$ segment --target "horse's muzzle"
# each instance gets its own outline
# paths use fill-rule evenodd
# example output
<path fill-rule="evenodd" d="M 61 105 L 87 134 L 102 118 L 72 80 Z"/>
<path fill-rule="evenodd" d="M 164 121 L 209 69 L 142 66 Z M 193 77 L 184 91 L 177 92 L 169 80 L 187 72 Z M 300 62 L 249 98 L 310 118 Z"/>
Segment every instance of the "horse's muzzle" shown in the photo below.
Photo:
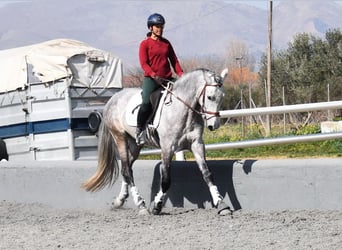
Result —
<path fill-rule="evenodd" d="M 208 126 L 208 128 L 210 131 L 214 131 L 215 130 L 214 126 L 210 126 L 212 125 Z"/>

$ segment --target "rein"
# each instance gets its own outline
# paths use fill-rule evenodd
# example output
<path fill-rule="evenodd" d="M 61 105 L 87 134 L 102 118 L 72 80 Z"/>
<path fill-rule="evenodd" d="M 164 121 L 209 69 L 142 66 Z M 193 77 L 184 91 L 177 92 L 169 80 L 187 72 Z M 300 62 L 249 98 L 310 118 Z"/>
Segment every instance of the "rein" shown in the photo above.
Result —
<path fill-rule="evenodd" d="M 169 88 L 168 88 L 161 83 L 160 81 L 156 80 L 157 83 L 165 90 L 172 95 L 178 100 L 181 102 L 187 107 L 194 112 L 200 115 L 204 115 L 206 114 L 213 115 L 210 117 L 205 119 L 207 119 L 208 120 L 214 117 L 220 117 L 220 116 L 219 112 L 208 111 L 204 109 L 205 99 L 206 87 L 210 86 L 217 87 L 221 87 L 222 85 L 221 83 L 215 84 L 209 84 L 206 82 L 199 95 L 198 100 L 202 96 L 203 105 L 201 106 L 201 110 L 199 111 L 192 107 L 185 101 L 178 96 Z M 166 82 L 167 81 L 172 84 L 175 82 L 166 79 L 160 78 L 162 80 Z"/>

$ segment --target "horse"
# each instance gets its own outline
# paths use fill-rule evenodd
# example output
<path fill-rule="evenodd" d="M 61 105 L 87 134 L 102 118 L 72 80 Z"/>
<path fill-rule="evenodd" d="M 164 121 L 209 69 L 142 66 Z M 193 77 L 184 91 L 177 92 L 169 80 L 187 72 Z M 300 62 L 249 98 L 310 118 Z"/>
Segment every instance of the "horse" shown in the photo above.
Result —
<path fill-rule="evenodd" d="M 170 164 L 174 153 L 184 150 L 188 150 L 192 152 L 205 182 L 209 188 L 212 199 L 212 205 L 217 208 L 218 214 L 225 215 L 231 211 L 224 201 L 212 179 L 211 173 L 205 159 L 205 146 L 202 138 L 205 125 L 211 131 L 220 127 L 219 111 L 224 95 L 223 82 L 229 69 L 224 69 L 220 75 L 207 69 L 198 69 L 184 74 L 173 83 L 172 89 L 166 89 L 169 101 L 160 103 L 162 110 L 159 118 L 157 127 L 146 129 L 154 131 L 147 133 L 146 144 L 161 147 L 161 162 L 160 166 L 161 176 L 159 191 L 148 209 L 144 199 L 139 193 L 134 181 L 132 166 L 134 162 L 138 157 L 143 146 L 135 144 L 135 127 L 127 124 L 126 112 L 133 112 L 127 109 L 129 100 L 141 93 L 141 88 L 124 88 L 112 96 L 106 104 L 103 110 L 103 116 L 99 131 L 98 166 L 95 174 L 81 185 L 87 191 L 93 192 L 101 190 L 106 186 L 111 186 L 118 178 L 120 167 L 117 157 L 121 160 L 121 172 L 122 178 L 121 191 L 112 203 L 114 208 L 121 208 L 129 195 L 129 187 L 135 205 L 140 209 L 138 213 L 160 215 L 164 202 L 166 193 L 170 186 Z"/>

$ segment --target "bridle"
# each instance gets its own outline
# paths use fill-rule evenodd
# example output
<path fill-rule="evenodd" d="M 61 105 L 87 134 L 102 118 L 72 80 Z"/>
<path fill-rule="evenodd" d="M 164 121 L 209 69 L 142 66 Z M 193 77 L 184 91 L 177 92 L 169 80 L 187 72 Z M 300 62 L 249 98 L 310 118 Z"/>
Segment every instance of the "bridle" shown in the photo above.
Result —
<path fill-rule="evenodd" d="M 215 81 L 219 82 L 215 84 L 210 84 L 206 82 L 201 91 L 197 99 L 197 103 L 202 96 L 202 103 L 200 111 L 194 108 L 189 104 L 174 93 L 171 88 L 164 86 L 161 82 L 157 81 L 156 82 L 169 93 L 191 110 L 196 113 L 203 116 L 207 115 L 207 114 L 212 116 L 209 117 L 205 119 L 207 120 L 211 119 L 215 117 L 220 117 L 220 116 L 219 112 L 213 111 L 209 111 L 205 110 L 205 100 L 206 88 L 209 87 L 222 87 L 223 84 L 221 80 L 217 79 L 218 77 L 219 76 L 215 77 Z M 173 84 L 174 82 L 171 81 L 166 79 L 160 78 L 162 80 L 166 82 L 166 81 Z"/>
<path fill-rule="evenodd" d="M 214 117 L 220 117 L 220 116 L 219 112 L 213 111 L 208 111 L 204 109 L 205 105 L 205 100 L 206 88 L 209 87 L 218 87 L 218 88 L 222 87 L 222 83 L 213 84 L 209 84 L 206 82 L 200 94 L 198 100 L 202 95 L 202 100 L 201 111 L 199 113 L 202 115 L 208 114 L 211 115 L 213 115 L 208 118 L 205 119 L 208 120 Z"/>

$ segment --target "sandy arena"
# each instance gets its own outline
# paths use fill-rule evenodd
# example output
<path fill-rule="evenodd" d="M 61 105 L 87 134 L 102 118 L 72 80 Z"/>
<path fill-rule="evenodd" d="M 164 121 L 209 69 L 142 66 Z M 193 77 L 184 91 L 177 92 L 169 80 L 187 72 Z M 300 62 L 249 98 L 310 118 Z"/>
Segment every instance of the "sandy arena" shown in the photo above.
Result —
<path fill-rule="evenodd" d="M 0 206 L 0 249 L 95 249 L 242 249 L 331 249 L 341 249 L 342 243 L 342 211 L 287 211 L 265 212 L 247 212 L 239 211 L 230 216 L 218 216 L 215 209 L 200 209 L 168 208 L 159 216 L 139 216 L 136 209 L 103 210 L 57 209 L 39 204 L 24 204 L 1 201 Z"/>
<path fill-rule="evenodd" d="M 173 202 L 184 202 L 182 207 L 166 206 L 160 216 L 140 215 L 129 201 L 123 209 L 111 210 L 110 203 L 120 187 L 120 183 L 112 188 L 91 195 L 80 189 L 80 184 L 95 171 L 96 164 L 92 162 L 73 162 L 72 164 L 63 162 L 0 163 L 0 250 L 73 249 L 230 249 L 249 250 L 264 249 L 320 249 L 342 249 L 342 196 L 340 188 L 342 175 L 340 159 L 308 159 L 298 160 L 292 159 L 279 161 L 271 160 L 250 161 L 239 165 L 234 161 L 208 162 L 213 168 L 213 174 L 223 175 L 222 181 L 217 177 L 219 189 L 226 190 L 225 200 L 235 209 L 241 206 L 232 216 L 219 216 L 216 210 L 205 205 L 205 209 L 196 207 L 205 203 L 208 198 L 205 192 L 206 187 L 197 182 L 202 178 L 188 184 L 189 179 L 193 179 L 195 175 L 195 163 L 174 163 L 174 183 L 169 192 Z M 145 198 L 149 201 L 149 193 L 153 187 L 156 162 L 137 161 L 136 173 L 137 181 Z M 230 171 L 220 173 L 222 165 Z M 225 187 L 227 180 L 231 186 Z M 198 196 L 199 191 L 204 193 Z"/>

